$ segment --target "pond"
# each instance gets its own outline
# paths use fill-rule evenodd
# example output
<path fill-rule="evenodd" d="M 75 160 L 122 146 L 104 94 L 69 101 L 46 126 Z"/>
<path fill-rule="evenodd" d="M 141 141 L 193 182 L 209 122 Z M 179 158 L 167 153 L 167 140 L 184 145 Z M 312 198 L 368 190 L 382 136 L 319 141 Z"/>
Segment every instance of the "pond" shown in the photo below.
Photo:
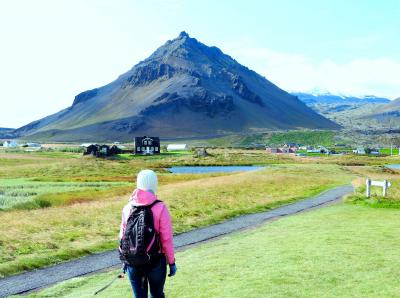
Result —
<path fill-rule="evenodd" d="M 175 166 L 177 167 L 173 167 L 166 169 L 170 172 L 176 174 L 189 174 L 210 173 L 224 173 L 233 172 L 250 171 L 259 170 L 267 167 L 263 166 Z"/>
<path fill-rule="evenodd" d="M 384 167 L 391 169 L 400 169 L 400 164 L 389 164 L 391 165 L 387 165 Z"/>

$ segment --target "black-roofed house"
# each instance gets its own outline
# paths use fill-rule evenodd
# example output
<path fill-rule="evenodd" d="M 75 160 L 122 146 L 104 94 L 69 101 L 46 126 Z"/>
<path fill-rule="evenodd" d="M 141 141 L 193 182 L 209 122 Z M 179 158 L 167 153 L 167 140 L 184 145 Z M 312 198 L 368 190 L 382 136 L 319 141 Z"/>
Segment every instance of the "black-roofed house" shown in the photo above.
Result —
<path fill-rule="evenodd" d="M 146 136 L 142 137 L 135 137 L 135 154 L 159 154 L 160 152 L 160 141 L 159 137 L 151 137 Z"/>

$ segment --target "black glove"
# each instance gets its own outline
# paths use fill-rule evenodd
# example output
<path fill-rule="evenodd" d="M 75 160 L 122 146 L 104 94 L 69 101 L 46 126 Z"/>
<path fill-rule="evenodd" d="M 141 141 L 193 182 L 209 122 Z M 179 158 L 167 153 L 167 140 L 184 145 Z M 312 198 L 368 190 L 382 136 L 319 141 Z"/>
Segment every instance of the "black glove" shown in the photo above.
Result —
<path fill-rule="evenodd" d="M 177 268 L 175 263 L 171 264 L 169 264 L 169 272 L 168 276 L 171 277 L 175 275 L 177 271 Z"/>

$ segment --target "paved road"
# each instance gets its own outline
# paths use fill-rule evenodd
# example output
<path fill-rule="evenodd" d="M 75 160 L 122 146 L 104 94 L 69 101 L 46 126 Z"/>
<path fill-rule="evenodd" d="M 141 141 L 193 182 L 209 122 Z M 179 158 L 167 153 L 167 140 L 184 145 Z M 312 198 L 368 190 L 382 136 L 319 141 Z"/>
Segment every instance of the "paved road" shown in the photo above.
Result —
<path fill-rule="evenodd" d="M 320 207 L 326 204 L 339 199 L 343 196 L 353 191 L 352 186 L 342 186 L 327 191 L 315 197 L 307 199 L 280 207 L 272 210 L 258 213 L 240 216 L 221 223 L 197 229 L 174 236 L 175 247 L 180 248 L 207 240 L 243 229 L 256 226 L 262 224 L 263 222 L 290 215 L 317 207 Z M 120 264 L 116 250 L 91 255 L 63 263 L 9 277 L 0 279 L 0 297 L 6 297 L 10 295 L 24 293 L 39 288 L 44 287 L 75 277 L 91 273 Z"/>

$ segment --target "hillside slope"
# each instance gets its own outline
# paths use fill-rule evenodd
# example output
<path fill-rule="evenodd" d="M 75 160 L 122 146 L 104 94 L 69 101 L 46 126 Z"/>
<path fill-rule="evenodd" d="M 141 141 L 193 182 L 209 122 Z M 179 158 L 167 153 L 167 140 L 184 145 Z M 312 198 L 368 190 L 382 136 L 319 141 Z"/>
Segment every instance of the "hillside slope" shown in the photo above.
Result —
<path fill-rule="evenodd" d="M 184 137 L 197 137 L 262 131 L 268 129 L 295 129 L 300 128 L 323 129 L 339 129 L 339 125 L 316 113 L 295 97 L 282 90 L 258 74 L 243 66 L 216 47 L 209 47 L 192 38 L 183 31 L 176 39 L 168 41 L 145 60 L 139 63 L 116 80 L 105 86 L 86 91 L 76 96 L 71 107 L 17 129 L 14 135 L 24 138 L 52 141 L 82 141 L 90 139 L 98 141 L 117 140 L 132 140 L 134 135 L 157 135 L 165 138 Z"/>
<path fill-rule="evenodd" d="M 374 110 L 361 118 L 364 120 L 370 121 L 374 121 L 380 123 L 388 128 L 395 129 L 399 130 L 400 120 L 400 98 L 397 98 L 390 103 L 379 107 Z"/>

